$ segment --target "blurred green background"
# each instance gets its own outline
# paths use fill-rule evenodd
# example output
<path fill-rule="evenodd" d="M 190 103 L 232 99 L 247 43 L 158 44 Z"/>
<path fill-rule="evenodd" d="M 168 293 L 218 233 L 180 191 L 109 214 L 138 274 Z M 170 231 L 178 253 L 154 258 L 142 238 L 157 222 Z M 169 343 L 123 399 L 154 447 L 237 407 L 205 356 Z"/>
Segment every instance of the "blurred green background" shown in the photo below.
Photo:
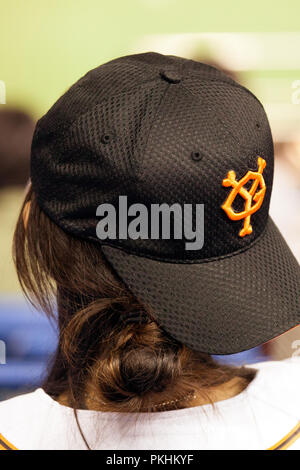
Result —
<path fill-rule="evenodd" d="M 254 0 L 247 2 L 229 0 L 225 1 L 173 0 L 117 0 L 113 1 L 91 0 L 0 0 L 0 77 L 7 85 L 7 103 L 25 106 L 37 117 L 47 109 L 67 87 L 88 70 L 106 61 L 135 51 L 135 46 L 143 36 L 159 34 L 172 34 L 210 32 L 268 32 L 299 31 L 300 4 L 298 0 L 288 0 L 284 2 Z"/>

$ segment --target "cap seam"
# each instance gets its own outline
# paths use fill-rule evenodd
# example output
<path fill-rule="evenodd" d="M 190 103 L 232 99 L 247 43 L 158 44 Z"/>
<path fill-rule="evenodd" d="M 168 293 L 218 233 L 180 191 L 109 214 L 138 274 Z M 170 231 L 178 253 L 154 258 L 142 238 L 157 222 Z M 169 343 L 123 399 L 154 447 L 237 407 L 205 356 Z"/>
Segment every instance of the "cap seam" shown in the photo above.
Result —
<path fill-rule="evenodd" d="M 96 108 L 96 107 L 101 105 L 105 103 L 110 99 L 112 98 L 112 96 L 108 97 L 107 97 L 95 104 L 86 111 L 84 113 L 80 114 L 73 120 L 67 124 L 62 126 L 58 129 L 59 133 L 59 137 L 62 137 L 62 132 L 66 131 L 68 132 L 73 125 L 81 118 Z M 130 91 L 138 88 L 141 86 L 158 80 L 157 76 L 156 78 L 152 78 L 151 80 L 146 80 L 129 88 L 127 88 L 114 95 L 113 94 L 113 98 L 118 97 Z M 37 123 L 36 132 L 41 131 L 40 126 L 41 121 L 46 117 L 48 113 L 41 117 Z M 82 89 L 85 89 L 85 86 L 82 84 L 77 84 L 76 86 Z M 54 134 L 58 131 L 53 131 Z M 55 137 L 58 138 L 58 136 Z"/>
<path fill-rule="evenodd" d="M 219 124 L 223 127 L 224 131 L 228 133 L 235 141 L 239 146 L 242 149 L 249 150 L 253 150 L 253 146 L 248 145 L 241 142 L 240 141 L 230 130 L 226 124 L 217 116 L 217 120 Z M 260 105 L 263 111 L 264 111 L 264 109 L 262 105 L 258 99 L 248 90 L 242 86 L 238 84 L 227 82 L 223 80 L 214 79 L 210 80 L 205 80 L 202 81 L 210 82 L 212 81 L 221 82 L 227 84 L 245 91 L 250 93 L 256 100 Z M 201 96 L 197 95 L 190 90 L 184 83 L 182 83 L 182 87 L 189 93 L 194 97 L 198 98 L 200 101 L 201 97 Z M 255 152 L 259 152 L 258 147 L 255 150 Z"/>
<path fill-rule="evenodd" d="M 209 82 L 213 81 L 217 82 L 221 82 L 225 84 L 227 84 L 235 88 L 238 88 L 242 90 L 252 96 L 260 105 L 263 109 L 264 111 L 264 108 L 261 102 L 260 101 L 252 92 L 242 85 L 233 81 L 227 81 L 223 79 L 218 79 L 214 78 L 210 79 L 208 78 L 202 79 L 203 82 Z M 199 96 L 197 95 L 187 88 L 188 91 L 194 96 Z M 185 77 L 188 78 L 196 78 L 198 74 L 194 75 L 196 76 Z"/>
<path fill-rule="evenodd" d="M 156 110 L 153 117 L 144 146 L 143 158 L 140 161 L 138 165 L 136 165 L 135 170 L 135 185 L 137 189 L 137 184 L 140 185 L 140 178 L 138 175 L 139 171 L 141 168 L 144 162 L 145 156 L 147 149 L 151 133 L 152 130 L 155 122 L 160 110 L 161 105 L 164 100 L 167 93 L 171 84 L 166 82 L 165 88 L 163 92 Z"/>
<path fill-rule="evenodd" d="M 217 120 L 227 134 L 229 134 L 232 139 L 236 142 L 241 149 L 250 150 L 254 151 L 254 153 L 258 153 L 262 151 L 258 150 L 258 146 L 255 147 L 251 145 L 244 144 L 239 140 L 237 136 L 233 134 L 229 128 L 225 123 L 226 122 L 222 121 L 218 116 L 217 119 Z"/>

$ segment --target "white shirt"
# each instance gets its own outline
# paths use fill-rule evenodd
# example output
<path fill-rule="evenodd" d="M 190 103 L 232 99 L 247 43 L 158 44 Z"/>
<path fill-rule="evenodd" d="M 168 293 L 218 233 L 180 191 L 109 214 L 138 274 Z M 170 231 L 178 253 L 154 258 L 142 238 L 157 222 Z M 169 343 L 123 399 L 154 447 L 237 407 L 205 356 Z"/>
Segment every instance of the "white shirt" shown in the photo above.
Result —
<path fill-rule="evenodd" d="M 210 405 L 194 407 L 178 410 L 150 413 L 125 413 L 78 410 L 78 416 L 83 431 L 91 449 L 122 450 L 188 450 L 211 449 L 268 449 L 275 446 L 291 449 L 300 449 L 300 357 L 283 361 L 262 363 L 249 366 L 258 370 L 256 376 L 246 389 L 235 397 L 215 403 L 215 409 Z M 86 449 L 77 427 L 72 409 L 58 403 L 45 393 L 42 389 L 38 388 L 34 392 L 15 397 L 0 403 L 0 448 L 11 444 L 18 449 Z"/>

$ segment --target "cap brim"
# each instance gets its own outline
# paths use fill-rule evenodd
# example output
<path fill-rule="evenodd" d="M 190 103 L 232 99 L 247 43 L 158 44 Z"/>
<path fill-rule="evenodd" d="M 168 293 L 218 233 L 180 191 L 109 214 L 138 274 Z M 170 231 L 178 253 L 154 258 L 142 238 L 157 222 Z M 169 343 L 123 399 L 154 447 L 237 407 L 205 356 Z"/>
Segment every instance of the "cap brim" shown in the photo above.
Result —
<path fill-rule="evenodd" d="M 272 339 L 300 323 L 300 269 L 298 263 L 272 219 L 269 218 L 265 231 L 250 248 L 230 256 L 203 262 L 177 264 L 173 262 L 164 262 L 130 254 L 111 246 L 103 246 L 104 255 L 128 287 L 143 304 L 148 305 L 162 328 L 179 341 L 191 348 L 209 354 L 232 354 L 249 349 Z"/>

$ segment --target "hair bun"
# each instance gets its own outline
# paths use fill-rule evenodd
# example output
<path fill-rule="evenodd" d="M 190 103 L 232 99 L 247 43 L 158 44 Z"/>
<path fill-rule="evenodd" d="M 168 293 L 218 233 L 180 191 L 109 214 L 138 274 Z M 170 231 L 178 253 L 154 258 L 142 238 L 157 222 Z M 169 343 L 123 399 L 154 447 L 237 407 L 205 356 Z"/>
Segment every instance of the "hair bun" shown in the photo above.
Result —
<path fill-rule="evenodd" d="M 179 345 L 172 340 L 162 336 L 162 332 L 154 321 L 146 324 L 140 325 L 134 324 L 128 325 L 120 333 L 115 345 L 107 356 L 101 359 L 97 365 L 97 370 L 93 378 L 97 378 L 98 386 L 105 401 L 119 405 L 128 404 L 129 400 L 134 399 L 136 406 L 136 401 L 140 400 L 141 407 L 144 402 L 150 403 L 157 393 L 163 392 L 169 388 L 180 374 L 181 364 L 178 355 L 178 349 Z"/>
<path fill-rule="evenodd" d="M 120 375 L 123 383 L 124 391 L 139 395 L 144 395 L 150 392 L 163 392 L 170 384 L 174 376 L 174 368 L 175 358 L 174 352 L 167 348 L 158 348 L 155 350 L 150 347 L 144 346 L 128 348 L 121 354 L 120 361 Z"/>

